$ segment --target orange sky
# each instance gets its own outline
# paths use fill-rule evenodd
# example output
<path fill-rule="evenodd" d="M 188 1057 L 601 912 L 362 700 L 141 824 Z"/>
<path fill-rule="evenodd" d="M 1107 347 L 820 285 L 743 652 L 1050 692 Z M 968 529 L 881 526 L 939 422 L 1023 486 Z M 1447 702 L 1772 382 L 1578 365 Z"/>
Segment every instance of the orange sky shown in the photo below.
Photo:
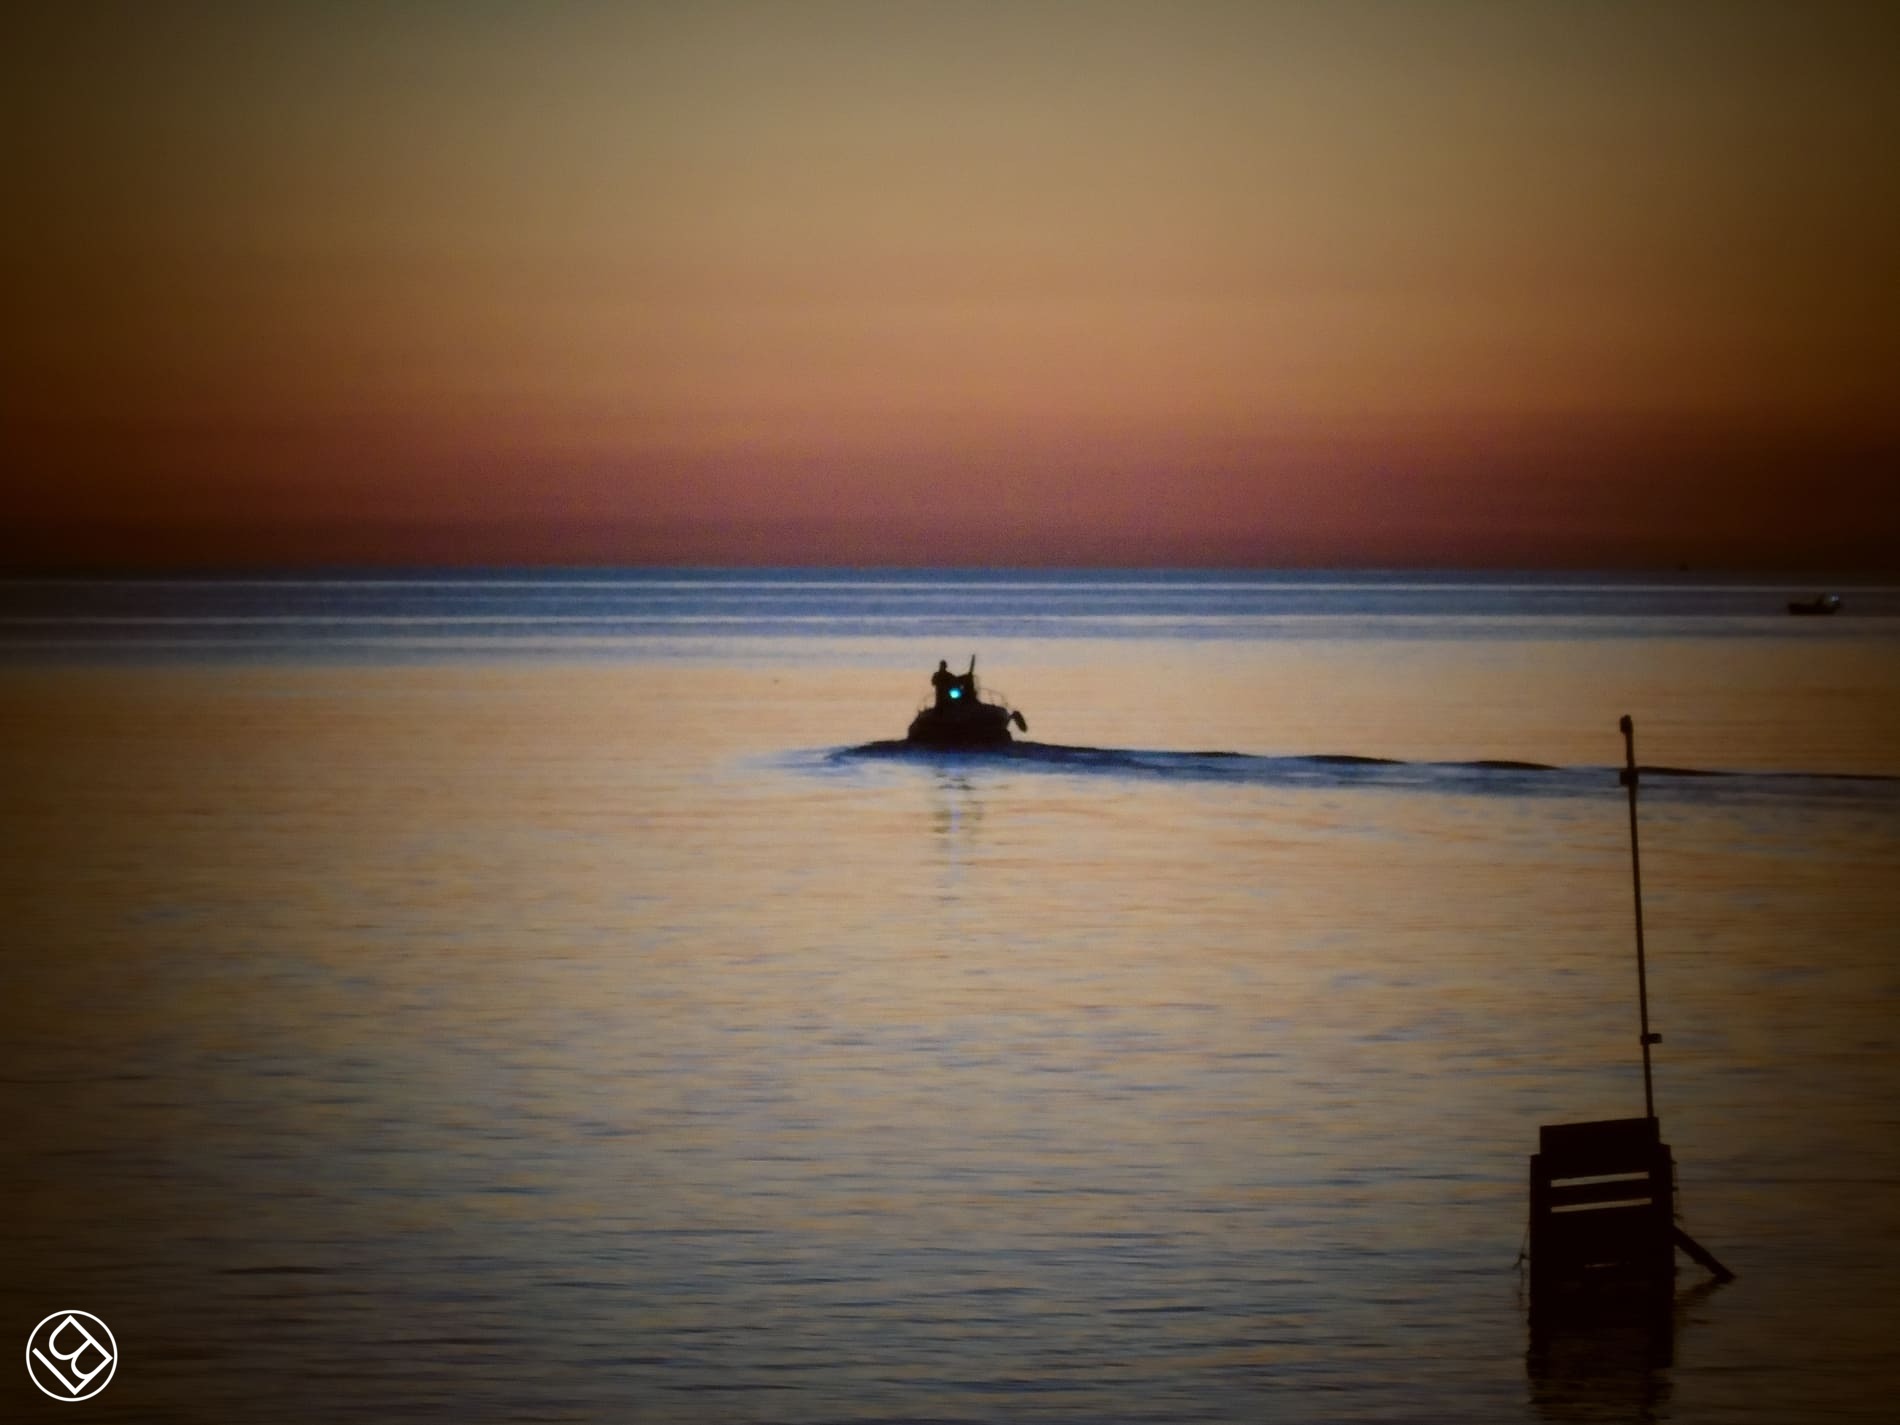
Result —
<path fill-rule="evenodd" d="M 521 562 L 1895 565 L 1900 544 L 1900 164 L 1900 22 L 1867 5 L 1069 3 L 508 5 L 47 6 L 0 61 L 27 148 L 6 232 L 3 561 L 12 565 Z"/>

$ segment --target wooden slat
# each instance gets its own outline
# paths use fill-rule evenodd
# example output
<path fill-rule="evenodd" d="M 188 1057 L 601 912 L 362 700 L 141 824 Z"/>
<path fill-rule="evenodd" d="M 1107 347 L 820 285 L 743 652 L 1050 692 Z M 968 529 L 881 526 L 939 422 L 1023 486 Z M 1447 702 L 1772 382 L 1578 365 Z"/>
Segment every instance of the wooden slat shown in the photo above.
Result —
<path fill-rule="evenodd" d="M 1651 1202 L 1659 1191 L 1648 1173 L 1614 1180 L 1583 1183 L 1555 1183 L 1549 1187 L 1547 1201 L 1550 1210 L 1559 1212 L 1609 1202 Z"/>

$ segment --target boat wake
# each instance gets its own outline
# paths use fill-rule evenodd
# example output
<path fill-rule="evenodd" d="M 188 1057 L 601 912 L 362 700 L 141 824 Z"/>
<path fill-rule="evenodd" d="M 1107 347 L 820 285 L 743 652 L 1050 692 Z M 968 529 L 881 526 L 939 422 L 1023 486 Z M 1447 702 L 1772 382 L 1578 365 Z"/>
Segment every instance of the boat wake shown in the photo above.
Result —
<path fill-rule="evenodd" d="M 1014 771 L 1283 788 L 1406 789 L 1464 795 L 1547 796 L 1597 796 L 1618 789 L 1621 768 L 1613 766 L 1568 766 L 1503 759 L 1433 762 L 1340 754 L 1275 756 L 1226 751 L 1189 752 L 1072 746 L 1021 740 L 980 751 L 932 751 L 901 740 L 884 740 L 817 753 L 820 764 L 835 768 L 884 764 L 908 764 L 973 774 Z M 1891 799 L 1900 805 L 1900 777 L 1872 774 L 1725 771 L 1664 766 L 1639 767 L 1644 792 L 1692 800 L 1774 798 Z"/>

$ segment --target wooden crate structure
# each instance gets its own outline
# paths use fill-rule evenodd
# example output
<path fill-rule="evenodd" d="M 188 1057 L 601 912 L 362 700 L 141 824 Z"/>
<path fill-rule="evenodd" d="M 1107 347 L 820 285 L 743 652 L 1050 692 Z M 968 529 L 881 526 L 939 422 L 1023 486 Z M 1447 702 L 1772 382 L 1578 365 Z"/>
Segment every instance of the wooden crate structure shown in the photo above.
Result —
<path fill-rule="evenodd" d="M 1671 1292 L 1674 1280 L 1673 1159 L 1654 1116 L 1541 1126 L 1538 1153 L 1530 1158 L 1530 1251 L 1531 1301 L 1533 1313 L 1606 1297 Z"/>

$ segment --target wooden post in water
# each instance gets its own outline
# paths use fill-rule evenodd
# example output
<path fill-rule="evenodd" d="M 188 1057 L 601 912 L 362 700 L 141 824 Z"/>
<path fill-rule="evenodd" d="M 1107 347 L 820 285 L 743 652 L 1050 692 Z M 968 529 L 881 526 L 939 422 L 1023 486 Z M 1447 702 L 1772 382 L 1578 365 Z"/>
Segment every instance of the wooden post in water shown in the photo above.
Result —
<path fill-rule="evenodd" d="M 1545 1321 L 1574 1307 L 1643 1309 L 1668 1296 L 1673 1286 L 1673 1159 L 1668 1145 L 1660 1141 L 1657 1119 L 1651 1117 L 1546 1125 L 1539 1129 L 1539 1152 L 1530 1159 L 1530 1241 L 1531 1297 L 1533 1316 Z"/>
<path fill-rule="evenodd" d="M 1662 1037 L 1650 1030 L 1637 820 L 1638 767 L 1634 755 L 1633 720 L 1625 714 L 1620 721 L 1627 757 L 1619 778 L 1627 790 L 1635 909 L 1640 1030 L 1646 1111 L 1643 1118 L 1546 1125 L 1540 1129 L 1540 1149 L 1530 1162 L 1530 1247 L 1532 1319 L 1545 1321 L 1575 1306 L 1621 1300 L 1641 1312 L 1669 1300 L 1674 1278 L 1674 1251 L 1679 1248 L 1723 1282 L 1734 1274 L 1674 1222 L 1674 1160 L 1668 1145 L 1662 1141 L 1654 1104 L 1651 1049 Z"/>
<path fill-rule="evenodd" d="M 1646 965 L 1637 818 L 1637 794 L 1639 774 L 1634 754 L 1633 722 L 1630 716 L 1622 715 L 1619 726 L 1626 744 L 1626 765 L 1621 774 L 1620 781 L 1627 788 L 1634 895 L 1641 1046 L 1642 1050 L 1646 1117 L 1655 1118 L 1650 1047 L 1662 1040 L 1660 1034 L 1652 1033 L 1649 1026 L 1646 983 Z"/>
<path fill-rule="evenodd" d="M 1619 725 L 1626 744 L 1626 764 L 1619 777 L 1628 792 L 1628 799 L 1636 932 L 1640 1030 L 1643 1062 L 1646 1115 L 1653 1125 L 1655 1119 L 1650 1047 L 1661 1041 L 1661 1035 L 1650 1030 L 1647 1001 L 1645 949 L 1637 817 L 1637 795 L 1639 772 L 1634 753 L 1633 720 L 1626 714 L 1621 717 Z M 1671 1222 L 1669 1236 L 1672 1242 L 1720 1281 L 1733 1280 L 1733 1273 L 1680 1226 Z"/>

